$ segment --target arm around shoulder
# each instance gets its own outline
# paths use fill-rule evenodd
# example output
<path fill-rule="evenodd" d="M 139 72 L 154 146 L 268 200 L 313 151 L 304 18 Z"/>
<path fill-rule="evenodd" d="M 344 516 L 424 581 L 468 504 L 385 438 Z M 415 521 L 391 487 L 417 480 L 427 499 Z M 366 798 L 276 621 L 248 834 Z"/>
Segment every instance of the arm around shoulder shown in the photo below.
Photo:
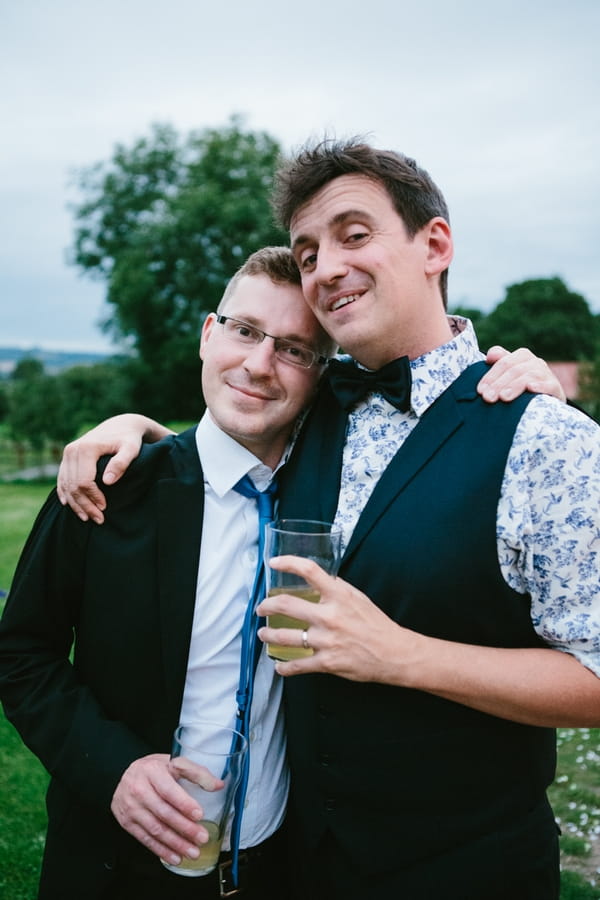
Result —
<path fill-rule="evenodd" d="M 124 414 L 108 419 L 65 447 L 57 479 L 57 491 L 61 503 L 69 505 L 82 521 L 90 519 L 97 524 L 103 524 L 106 499 L 96 480 L 97 464 L 101 457 L 107 455 L 111 457 L 103 473 L 102 482 L 107 485 L 113 484 L 119 480 L 140 451 L 142 443 L 152 443 L 174 433 L 154 420 L 140 414 Z"/>

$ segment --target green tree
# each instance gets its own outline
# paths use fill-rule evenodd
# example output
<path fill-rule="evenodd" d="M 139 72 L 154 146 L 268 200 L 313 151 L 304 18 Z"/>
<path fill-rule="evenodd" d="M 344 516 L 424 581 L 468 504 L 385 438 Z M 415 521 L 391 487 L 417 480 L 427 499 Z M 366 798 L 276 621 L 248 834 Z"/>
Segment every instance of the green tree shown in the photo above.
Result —
<path fill-rule="evenodd" d="M 596 317 L 592 313 L 586 300 L 581 295 L 571 291 L 559 277 L 545 279 L 529 280 L 509 286 L 505 298 L 493 311 L 478 322 L 477 331 L 480 347 L 485 348 L 499 343 L 511 351 L 523 345 L 548 361 L 570 361 L 593 360 L 598 343 L 598 330 Z"/>
<path fill-rule="evenodd" d="M 17 363 L 10 378 L 9 399 L 9 409 L 7 420 L 12 438 L 18 443 L 26 442 L 35 450 L 40 451 L 50 436 L 50 423 L 61 419 L 60 412 L 61 405 L 55 378 L 47 374 L 42 363 L 37 359 L 26 357 Z"/>
<path fill-rule="evenodd" d="M 274 170 L 281 148 L 268 134 L 244 131 L 235 116 L 223 130 L 207 129 L 182 138 L 168 125 L 154 125 L 149 136 L 139 140 L 130 148 L 118 145 L 110 162 L 98 164 L 79 173 L 78 186 L 85 200 L 74 208 L 76 224 L 73 258 L 75 265 L 107 282 L 107 301 L 112 308 L 104 329 L 134 350 L 138 360 L 130 363 L 132 376 L 138 381 L 137 398 L 145 411 L 158 416 L 192 418 L 202 411 L 198 349 L 200 329 L 206 313 L 214 310 L 230 277 L 249 253 L 266 244 L 286 242 L 288 236 L 274 225 L 269 202 Z"/>
<path fill-rule="evenodd" d="M 7 418 L 9 410 L 8 388 L 5 381 L 0 381 L 0 423 L 3 423 Z"/>
<path fill-rule="evenodd" d="M 126 362 L 115 360 L 90 366 L 73 366 L 55 375 L 47 374 L 42 363 L 35 359 L 25 358 L 17 364 L 7 385 L 8 412 L 6 418 L 11 436 L 17 444 L 26 445 L 39 452 L 49 443 L 57 456 L 65 443 L 73 439 L 85 428 L 99 420 L 131 408 L 132 404 L 130 377 Z"/>
<path fill-rule="evenodd" d="M 23 356 L 16 364 L 11 374 L 10 378 L 13 383 L 22 383 L 33 382 L 44 375 L 45 371 L 43 363 L 35 357 Z"/>
<path fill-rule="evenodd" d="M 127 361 L 112 360 L 102 363 L 72 366 L 55 375 L 57 392 L 60 399 L 60 409 L 61 421 L 48 422 L 49 437 L 54 441 L 71 440 L 86 427 L 108 417 L 131 409 L 133 401 L 131 379 Z"/>

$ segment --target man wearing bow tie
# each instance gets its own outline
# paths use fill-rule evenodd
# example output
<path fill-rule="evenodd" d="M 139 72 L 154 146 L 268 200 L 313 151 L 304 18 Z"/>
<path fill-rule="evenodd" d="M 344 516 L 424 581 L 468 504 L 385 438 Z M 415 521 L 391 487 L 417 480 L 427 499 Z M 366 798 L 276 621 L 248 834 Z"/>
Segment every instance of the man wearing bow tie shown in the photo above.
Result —
<path fill-rule="evenodd" d="M 354 360 L 337 365 L 310 416 L 286 472 L 280 515 L 335 520 L 344 530 L 344 553 L 338 579 L 326 575 L 309 561 L 284 557 L 277 566 L 304 576 L 322 595 L 319 605 L 288 596 L 268 597 L 258 610 L 263 614 L 284 613 L 308 622 L 304 633 L 263 628 L 263 641 L 312 646 L 313 656 L 275 665 L 286 678 L 286 711 L 293 784 L 291 802 L 298 825 L 298 884 L 303 895 L 318 898 L 402 897 L 408 900 L 551 900 L 559 896 L 558 835 L 545 792 L 555 773 L 555 726 L 599 726 L 600 720 L 600 580 L 598 574 L 600 483 L 600 428 L 582 414 L 546 396 L 525 395 L 509 403 L 486 404 L 476 391 L 484 366 L 471 325 L 446 316 L 446 282 L 454 247 L 444 197 L 425 171 L 404 156 L 352 141 L 307 147 L 280 170 L 275 201 L 281 222 L 289 229 L 306 301 L 323 327 Z"/>
<path fill-rule="evenodd" d="M 598 427 L 556 400 L 501 391 L 503 402 L 492 405 L 504 377 L 488 374 L 469 322 L 446 315 L 446 285 L 453 244 L 444 199 L 427 174 L 405 157 L 352 142 L 308 148 L 280 172 L 277 203 L 282 223 L 289 227 L 306 301 L 318 320 L 350 357 L 333 364 L 283 475 L 280 516 L 335 520 L 343 528 L 345 550 L 339 578 L 330 578 L 310 562 L 287 558 L 278 565 L 303 575 L 322 593 L 319 605 L 282 595 L 262 602 L 261 614 L 284 612 L 310 623 L 305 631 L 262 629 L 262 640 L 313 647 L 312 657 L 276 665 L 286 680 L 286 716 L 292 778 L 291 808 L 296 826 L 293 849 L 297 897 L 348 900 L 390 896 L 416 900 L 551 900 L 558 897 L 557 830 L 544 793 L 554 774 L 554 725 L 597 723 L 600 719 L 597 568 L 594 564 L 600 469 Z M 86 467 L 99 448 L 118 454 L 108 467 L 117 477 L 132 454 L 129 439 L 124 444 L 118 432 L 82 441 L 66 454 L 72 465 L 60 488 L 64 500 L 79 461 Z M 70 500 L 82 515 L 102 519 L 98 489 L 76 489 Z"/>

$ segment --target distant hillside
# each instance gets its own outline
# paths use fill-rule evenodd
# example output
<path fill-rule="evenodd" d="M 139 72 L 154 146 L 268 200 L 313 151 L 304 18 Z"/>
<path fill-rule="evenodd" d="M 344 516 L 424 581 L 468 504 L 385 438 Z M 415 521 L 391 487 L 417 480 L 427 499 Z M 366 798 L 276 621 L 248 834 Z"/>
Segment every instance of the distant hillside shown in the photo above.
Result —
<path fill-rule="evenodd" d="M 111 354 L 81 352 L 75 351 L 56 351 L 33 347 L 28 349 L 9 347 L 0 347 L 0 376 L 9 376 L 19 360 L 25 357 L 38 359 L 42 362 L 47 373 L 52 374 L 69 367 L 76 365 L 90 365 L 107 360 Z"/>

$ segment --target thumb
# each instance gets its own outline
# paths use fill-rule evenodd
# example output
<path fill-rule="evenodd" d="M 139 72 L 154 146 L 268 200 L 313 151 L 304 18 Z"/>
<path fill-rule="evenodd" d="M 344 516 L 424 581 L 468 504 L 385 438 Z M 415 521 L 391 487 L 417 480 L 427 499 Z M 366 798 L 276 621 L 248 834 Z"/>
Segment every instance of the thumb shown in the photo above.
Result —
<path fill-rule="evenodd" d="M 125 443 L 121 445 L 115 455 L 110 458 L 103 475 L 103 482 L 108 485 L 116 483 L 123 475 L 134 459 L 139 455 L 140 447 L 140 442 L 135 441 Z"/>

